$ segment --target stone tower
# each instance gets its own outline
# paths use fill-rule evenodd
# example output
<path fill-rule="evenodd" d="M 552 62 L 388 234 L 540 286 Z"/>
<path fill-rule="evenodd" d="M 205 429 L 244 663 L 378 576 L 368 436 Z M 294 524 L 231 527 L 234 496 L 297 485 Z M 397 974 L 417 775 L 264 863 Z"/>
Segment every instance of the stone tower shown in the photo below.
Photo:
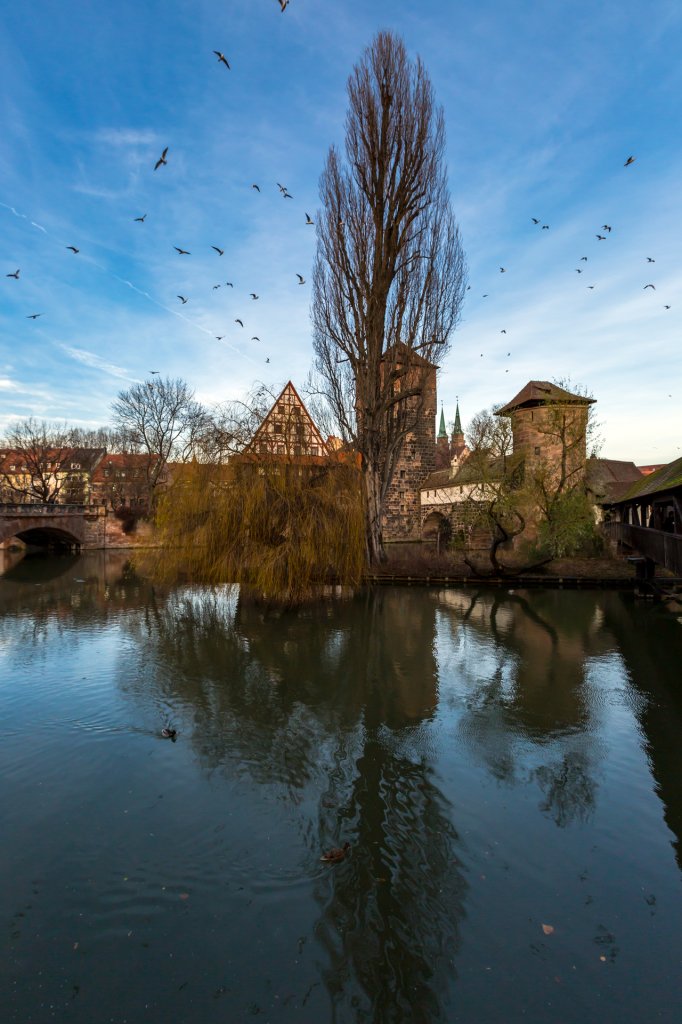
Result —
<path fill-rule="evenodd" d="M 421 408 L 418 414 L 416 428 L 406 437 L 384 505 L 383 535 L 386 542 L 396 541 L 419 540 L 421 536 L 420 486 L 425 477 L 436 470 L 436 441 L 435 422 L 437 411 L 437 384 L 436 377 L 437 367 L 413 356 L 413 360 L 420 360 L 414 369 L 421 379 L 426 370 L 426 375 Z"/>
<path fill-rule="evenodd" d="M 549 382 L 531 381 L 514 398 L 495 414 L 511 418 L 514 453 L 524 453 L 526 467 L 531 468 L 541 462 L 559 466 L 564 448 L 567 453 L 569 472 L 573 471 L 586 461 L 586 440 L 585 433 L 589 407 L 596 400 L 571 393 Z M 565 438 L 564 443 L 558 434 L 563 433 Z"/>

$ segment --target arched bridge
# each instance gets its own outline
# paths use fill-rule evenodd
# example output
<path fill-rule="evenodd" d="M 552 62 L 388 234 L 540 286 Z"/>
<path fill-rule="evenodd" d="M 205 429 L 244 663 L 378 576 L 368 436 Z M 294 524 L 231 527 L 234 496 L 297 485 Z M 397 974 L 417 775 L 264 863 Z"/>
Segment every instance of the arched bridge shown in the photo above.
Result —
<path fill-rule="evenodd" d="M 18 504 L 0 503 L 0 544 L 16 536 L 29 545 L 76 549 L 101 547 L 106 521 L 106 505 L 65 504 Z"/>

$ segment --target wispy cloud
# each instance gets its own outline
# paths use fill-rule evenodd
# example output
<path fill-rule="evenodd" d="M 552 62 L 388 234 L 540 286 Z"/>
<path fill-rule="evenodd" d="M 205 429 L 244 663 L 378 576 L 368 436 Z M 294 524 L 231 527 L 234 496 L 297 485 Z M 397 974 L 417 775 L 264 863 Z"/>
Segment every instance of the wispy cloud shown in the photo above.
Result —
<path fill-rule="evenodd" d="M 132 377 L 127 369 L 119 367 L 102 359 L 95 354 L 82 349 L 76 348 L 59 343 L 59 347 L 71 358 L 91 368 L 99 370 L 111 376 L 128 381 L 138 382 L 136 378 Z"/>
<path fill-rule="evenodd" d="M 142 145 L 148 145 L 156 141 L 158 137 L 155 132 L 148 130 L 120 129 L 103 129 L 96 133 L 95 139 L 99 143 L 104 143 L 112 145 L 121 145 L 125 146 Z"/>
<path fill-rule="evenodd" d="M 0 378 L 0 390 L 7 391 L 13 391 L 17 390 L 17 385 L 12 381 L 8 378 Z"/>

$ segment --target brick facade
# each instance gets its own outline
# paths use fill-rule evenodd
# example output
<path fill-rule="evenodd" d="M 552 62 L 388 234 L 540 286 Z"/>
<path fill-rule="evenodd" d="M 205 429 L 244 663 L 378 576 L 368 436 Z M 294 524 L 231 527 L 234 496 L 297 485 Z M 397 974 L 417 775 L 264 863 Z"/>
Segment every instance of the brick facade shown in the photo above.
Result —
<path fill-rule="evenodd" d="M 421 519 L 420 490 L 423 480 L 436 469 L 436 437 L 435 424 L 437 404 L 436 366 L 429 369 L 423 396 L 422 406 L 418 414 L 415 430 L 408 434 L 384 503 L 383 532 L 385 542 L 421 540 Z M 421 366 L 417 372 L 423 372 Z"/>

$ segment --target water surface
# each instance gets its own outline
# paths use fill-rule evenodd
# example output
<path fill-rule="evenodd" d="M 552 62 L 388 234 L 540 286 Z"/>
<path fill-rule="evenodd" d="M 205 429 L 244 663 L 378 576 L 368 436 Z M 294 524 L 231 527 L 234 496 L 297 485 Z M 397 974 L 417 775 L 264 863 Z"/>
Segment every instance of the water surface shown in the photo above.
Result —
<path fill-rule="evenodd" d="M 241 601 L 230 589 L 184 588 L 161 592 L 125 569 L 124 553 L 23 559 L 0 576 L 0 847 L 3 947 L 0 969 L 3 1021 L 158 1022 L 165 1024 L 249 1021 L 366 1024 L 647 1022 L 679 1020 L 682 906 L 679 839 L 682 834 L 682 614 L 620 593 L 389 588 L 280 615 Z M 319 863 L 322 851 L 345 840 L 353 846 L 348 860 L 332 868 Z M 179 731 L 176 743 L 160 738 L 168 721 Z"/>

